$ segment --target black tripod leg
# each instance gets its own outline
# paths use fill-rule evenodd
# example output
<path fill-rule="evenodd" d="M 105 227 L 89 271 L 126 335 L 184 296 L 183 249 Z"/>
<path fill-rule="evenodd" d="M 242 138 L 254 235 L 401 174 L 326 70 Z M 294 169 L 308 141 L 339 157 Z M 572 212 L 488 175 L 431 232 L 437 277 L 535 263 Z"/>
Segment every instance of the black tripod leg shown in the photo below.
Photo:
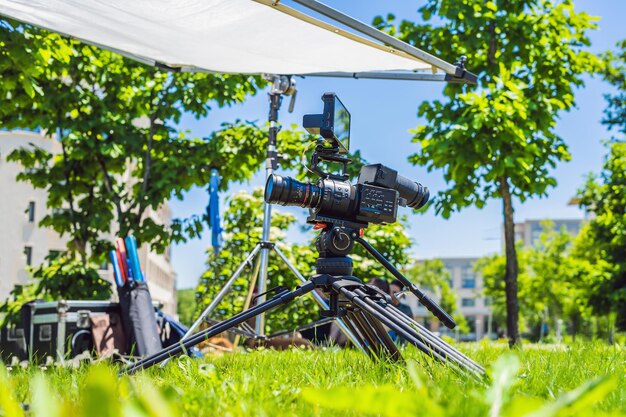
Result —
<path fill-rule="evenodd" d="M 305 294 L 313 290 L 315 286 L 314 282 L 309 281 L 293 291 L 285 291 L 276 295 L 270 299 L 250 309 L 237 314 L 231 318 L 195 334 L 189 338 L 176 345 L 171 346 L 151 356 L 145 358 L 123 369 L 120 373 L 131 374 L 139 370 L 147 368 L 172 356 L 179 354 L 189 348 L 207 339 L 225 331 L 249 319 L 283 304 L 289 303 L 296 298 Z"/>
<path fill-rule="evenodd" d="M 387 348 L 383 342 L 381 337 L 373 328 L 362 311 L 358 310 L 354 312 L 354 319 L 362 331 L 366 333 L 368 337 L 372 342 L 370 346 L 375 355 L 379 359 L 384 359 L 389 352 L 386 352 Z"/>
<path fill-rule="evenodd" d="M 445 357 L 438 352 L 430 348 L 412 334 L 406 331 L 394 320 L 379 312 L 368 304 L 353 292 L 345 288 L 339 288 L 339 291 L 349 300 L 355 305 L 368 313 L 388 327 L 396 331 L 401 336 L 413 344 L 424 353 L 445 364 L 446 360 Z"/>
<path fill-rule="evenodd" d="M 369 356 L 375 358 L 372 353 L 372 352 L 368 347 L 368 343 L 361 334 L 356 327 L 354 323 L 353 313 L 347 312 L 344 318 L 344 322 L 346 326 L 353 334 L 362 347 L 364 352 Z"/>
<path fill-rule="evenodd" d="M 376 356 L 380 359 L 390 358 L 397 360 L 400 353 L 387 333 L 387 331 L 381 326 L 375 326 L 374 324 L 375 320 L 372 320 L 371 316 L 369 317 L 362 311 L 358 311 L 354 313 L 355 318 L 358 322 L 360 327 L 365 331 L 374 342 L 373 347 L 376 352 Z"/>
<path fill-rule="evenodd" d="M 359 334 L 364 341 L 364 346 L 370 357 L 374 359 L 379 359 L 380 352 L 378 340 L 377 339 L 366 326 L 364 326 L 362 322 L 360 317 L 358 317 L 356 311 L 351 311 L 353 312 L 348 313 L 349 320 L 354 327 L 356 328 Z"/>
<path fill-rule="evenodd" d="M 481 366 L 447 343 L 435 335 L 423 326 L 404 314 L 394 306 L 385 303 L 381 305 L 377 303 L 381 308 L 396 317 L 406 325 L 413 329 L 424 338 L 427 343 L 435 345 L 444 353 L 466 367 L 468 367 L 481 374 L 485 374 L 485 369 Z"/>
<path fill-rule="evenodd" d="M 422 346 L 424 346 L 440 358 L 453 364 L 462 370 L 480 377 L 481 379 L 485 374 L 484 369 L 474 362 L 468 359 L 442 340 L 437 338 L 425 329 L 421 332 L 418 331 L 409 324 L 402 313 L 396 309 L 383 302 L 379 303 L 366 296 L 365 303 L 386 319 L 395 323 L 395 330 L 402 334 L 410 335 L 409 339 L 403 335 L 406 339 L 414 344 L 423 351 Z M 361 290 L 355 290 L 356 295 L 365 295 Z M 420 347 L 413 342 L 419 341 Z M 381 304 L 385 305 L 385 309 Z"/>
<path fill-rule="evenodd" d="M 367 313 L 363 312 L 362 314 L 368 322 L 371 327 L 385 347 L 390 359 L 395 362 L 403 361 L 402 355 L 398 349 L 397 345 L 394 342 L 389 335 L 387 331 L 380 323 L 376 318 Z"/>

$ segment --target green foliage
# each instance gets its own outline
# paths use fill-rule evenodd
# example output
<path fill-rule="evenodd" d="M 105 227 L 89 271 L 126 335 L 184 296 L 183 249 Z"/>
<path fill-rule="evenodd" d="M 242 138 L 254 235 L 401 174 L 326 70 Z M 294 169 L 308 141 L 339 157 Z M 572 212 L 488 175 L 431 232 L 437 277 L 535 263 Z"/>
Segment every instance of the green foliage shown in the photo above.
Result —
<path fill-rule="evenodd" d="M 584 187 L 579 191 L 580 205 L 593 214 L 588 226 L 578 244 L 578 253 L 590 262 L 588 270 L 595 270 L 588 280 L 591 306 L 598 315 L 617 311 L 621 322 L 625 320 L 624 312 L 626 307 L 626 241 L 626 143 L 611 143 L 609 154 L 606 158 L 599 176 L 590 175 Z"/>
<path fill-rule="evenodd" d="M 0 307 L 0 326 L 20 324 L 21 314 L 21 310 L 24 304 L 30 301 L 37 299 L 37 285 L 30 283 L 32 284 L 21 285 L 19 284 L 14 286 L 5 302 Z"/>
<path fill-rule="evenodd" d="M 196 306 L 195 293 L 195 289 L 191 288 L 189 289 L 181 289 L 177 290 L 177 311 L 179 322 L 187 326 L 189 326 L 193 323 Z"/>
<path fill-rule="evenodd" d="M 611 129 L 615 128 L 619 132 L 623 135 L 626 135 L 626 38 L 616 44 L 618 51 L 614 52 L 610 51 L 602 55 L 602 59 L 608 64 L 602 70 L 602 74 L 604 79 L 617 89 L 616 94 L 606 94 L 607 108 L 605 109 L 603 123 Z"/>
<path fill-rule="evenodd" d="M 11 292 L 9 298 L 0 307 L 0 313 L 4 314 L 3 323 L 10 323 L 14 324 L 19 322 L 21 309 L 24 304 L 35 299 L 52 300 L 108 300 L 111 296 L 111 284 L 98 274 L 96 265 L 90 265 L 80 260 L 69 258 L 65 256 L 58 256 L 47 260 L 40 266 L 31 270 L 33 282 L 25 285 L 16 285 Z"/>
<path fill-rule="evenodd" d="M 11 89 L 10 75 L 14 72 L 34 86 L 35 92 L 26 95 L 30 100 L 7 100 L 12 110 L 0 113 L 1 128 L 40 128 L 57 135 L 62 153 L 54 155 L 32 146 L 16 150 L 8 159 L 20 163 L 27 169 L 17 178 L 49 192 L 47 204 L 51 211 L 40 224 L 72 238 L 69 250 L 85 258 L 89 247 L 94 260 L 101 262 L 110 244 L 100 238 L 103 233 L 113 232 L 119 235 L 134 234 L 140 243 L 161 251 L 173 238 L 178 241 L 198 232 L 197 228 L 180 228 L 157 224 L 145 213 L 148 208 L 156 210 L 173 195 L 179 196 L 194 185 L 206 185 L 212 167 L 234 162 L 238 170 L 225 168 L 222 184 L 248 179 L 260 164 L 261 156 L 240 151 L 259 148 L 256 144 L 263 136 L 262 129 L 247 123 L 238 122 L 223 125 L 223 129 L 204 139 L 188 138 L 178 125 L 184 112 L 199 118 L 207 116 L 212 105 L 225 106 L 242 101 L 265 83 L 260 78 L 237 75 L 170 73 L 126 59 L 119 55 L 25 25 L 2 21 L 0 39 L 12 46 L 3 51 L 10 61 L 23 61 L 22 66 L 2 67 L 4 88 Z M 22 53 L 33 54 L 33 60 L 23 59 Z M 230 161 L 225 159 L 230 155 L 242 155 Z M 112 222 L 119 225 L 119 230 L 111 230 Z"/>
<path fill-rule="evenodd" d="M 575 335 L 580 329 L 582 320 L 590 316 L 587 299 L 591 278 L 589 265 L 586 259 L 579 254 L 573 242 L 579 238 L 574 238 L 564 229 L 556 231 L 552 222 L 546 221 L 542 223 L 543 230 L 534 246 L 526 248 L 520 246 L 517 251 L 520 268 L 518 279 L 518 292 L 523 329 L 531 334 L 534 339 L 539 337 L 534 331 L 542 323 L 547 323 L 554 329 L 558 320 L 567 320 L 571 333 Z M 506 314 L 504 285 L 505 259 L 503 255 L 492 255 L 480 259 L 474 268 L 483 275 L 486 296 L 491 297 L 494 319 L 498 322 L 503 322 Z"/>
<path fill-rule="evenodd" d="M 81 261 L 62 256 L 46 262 L 32 272 L 33 277 L 38 284 L 37 293 L 54 299 L 86 299 L 105 300 L 110 298 L 111 294 L 111 290 L 108 282 L 99 276 L 95 265 L 87 265 Z"/>
<path fill-rule="evenodd" d="M 428 45 L 431 53 L 453 62 L 461 55 L 468 56 L 468 68 L 479 76 L 479 87 L 450 84 L 445 87 L 446 101 L 424 102 L 418 112 L 429 122 L 415 131 L 414 142 L 420 144 L 419 152 L 409 158 L 414 163 L 424 165 L 430 170 L 442 168 L 450 188 L 439 193 L 435 208 L 447 218 L 452 211 L 471 205 L 482 207 L 489 198 L 501 198 L 499 185 L 503 177 L 510 184 L 512 194 L 523 201 L 531 195 L 545 195 L 547 188 L 556 184 L 549 171 L 558 161 L 570 159 L 565 142 L 554 133 L 558 112 L 570 109 L 574 104 L 573 89 L 583 85 L 580 74 L 597 69 L 597 59 L 584 48 L 589 45 L 588 31 L 596 28 L 596 18 L 575 11 L 572 0 L 554 2 L 527 0 L 514 2 L 471 0 L 466 1 L 430 0 L 419 10 L 424 20 L 442 19 L 432 25 L 420 25 L 406 21 L 400 22 L 399 31 L 402 40 L 418 45 Z"/>
<path fill-rule="evenodd" d="M 523 0 L 512 2 L 504 0 L 429 0 L 419 10 L 427 25 L 402 20 L 397 31 L 402 40 L 419 46 L 428 45 L 430 52 L 453 63 L 461 54 L 468 58 L 468 69 L 478 75 L 478 87 L 461 84 L 448 84 L 444 91 L 445 99 L 422 103 L 417 114 L 428 122 L 413 131 L 413 141 L 419 144 L 419 150 L 408 159 L 413 163 L 425 166 L 429 171 L 441 169 L 449 188 L 439 191 L 433 207 L 447 219 L 453 212 L 468 206 L 483 207 L 490 198 L 503 199 L 506 259 L 507 326 L 510 344 L 519 344 L 517 295 L 517 261 L 514 242 L 513 197 L 523 201 L 532 196 L 543 196 L 557 183 L 551 172 L 558 162 L 570 160 L 570 155 L 564 141 L 554 130 L 560 112 L 569 110 L 574 104 L 574 88 L 582 86 L 581 74 L 599 69 L 597 58 L 584 49 L 590 45 L 588 31 L 596 28 L 596 18 L 575 11 L 572 0 L 547 1 Z M 385 19 L 379 17 L 374 22 L 381 28 L 393 32 L 392 23 L 394 16 L 390 15 Z"/>

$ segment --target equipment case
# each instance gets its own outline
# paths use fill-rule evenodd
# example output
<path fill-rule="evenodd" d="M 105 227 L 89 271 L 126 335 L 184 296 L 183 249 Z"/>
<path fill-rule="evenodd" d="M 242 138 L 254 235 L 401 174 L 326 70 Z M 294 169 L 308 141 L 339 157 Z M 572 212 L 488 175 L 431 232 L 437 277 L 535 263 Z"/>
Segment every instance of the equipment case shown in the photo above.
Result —
<path fill-rule="evenodd" d="M 91 318 L 101 314 L 108 314 L 112 321 L 121 320 L 121 311 L 119 303 L 108 301 L 96 301 L 62 300 L 53 302 L 32 301 L 24 305 L 21 312 L 22 318 L 20 325 L 0 329 L 0 355 L 3 361 L 8 362 L 14 357 L 23 360 L 35 361 L 40 363 L 45 362 L 47 357 L 59 360 L 71 358 L 81 353 L 94 350 Z M 164 319 L 162 315 L 155 313 L 158 326 L 162 327 Z M 160 303 L 153 303 L 156 312 L 160 307 Z M 119 352 L 123 354 L 128 352 Z"/>

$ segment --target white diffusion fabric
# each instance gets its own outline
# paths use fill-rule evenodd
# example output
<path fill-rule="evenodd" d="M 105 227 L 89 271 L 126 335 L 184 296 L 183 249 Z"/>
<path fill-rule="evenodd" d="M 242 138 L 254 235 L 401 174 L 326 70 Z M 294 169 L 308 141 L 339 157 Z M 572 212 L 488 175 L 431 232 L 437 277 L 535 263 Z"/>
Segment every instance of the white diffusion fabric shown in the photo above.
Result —
<path fill-rule="evenodd" d="M 351 72 L 397 70 L 417 70 L 430 68 L 430 64 L 352 40 L 284 13 L 271 6 L 247 0 L 0 0 L 0 14 L 76 38 L 147 61 L 154 61 L 168 65 L 226 73 L 244 73 L 301 74 L 325 72 Z"/>

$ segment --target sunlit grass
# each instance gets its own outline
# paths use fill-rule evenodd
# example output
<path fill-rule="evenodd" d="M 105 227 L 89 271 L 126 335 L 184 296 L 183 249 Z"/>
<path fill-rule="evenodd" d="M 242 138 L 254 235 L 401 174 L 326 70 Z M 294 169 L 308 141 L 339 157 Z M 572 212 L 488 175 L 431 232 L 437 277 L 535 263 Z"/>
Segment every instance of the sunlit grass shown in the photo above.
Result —
<path fill-rule="evenodd" d="M 129 377 L 117 378 L 117 368 L 106 364 L 86 365 L 74 370 L 62 367 L 10 369 L 0 378 L 0 415 L 20 415 L 23 405 L 27 403 L 31 415 L 38 417 L 75 416 L 93 417 L 104 416 L 285 416 L 366 415 L 370 412 L 382 415 L 473 416 L 500 415 L 504 416 L 543 415 L 626 415 L 625 353 L 620 347 L 592 344 L 559 347 L 527 346 L 514 357 L 505 356 L 492 371 L 492 364 L 509 350 L 504 345 L 486 344 L 460 345 L 462 350 L 496 374 L 494 385 L 488 386 L 459 376 L 447 367 L 434 364 L 412 348 L 405 349 L 406 364 L 375 363 L 356 350 L 292 350 L 281 352 L 263 350 L 198 360 L 186 358 L 171 361 L 164 369 L 156 367 Z M 567 397 L 561 396 L 587 382 L 592 381 Z M 501 397 L 502 407 L 494 408 L 495 397 Z M 504 388 L 508 383 L 513 384 L 509 391 Z"/>

